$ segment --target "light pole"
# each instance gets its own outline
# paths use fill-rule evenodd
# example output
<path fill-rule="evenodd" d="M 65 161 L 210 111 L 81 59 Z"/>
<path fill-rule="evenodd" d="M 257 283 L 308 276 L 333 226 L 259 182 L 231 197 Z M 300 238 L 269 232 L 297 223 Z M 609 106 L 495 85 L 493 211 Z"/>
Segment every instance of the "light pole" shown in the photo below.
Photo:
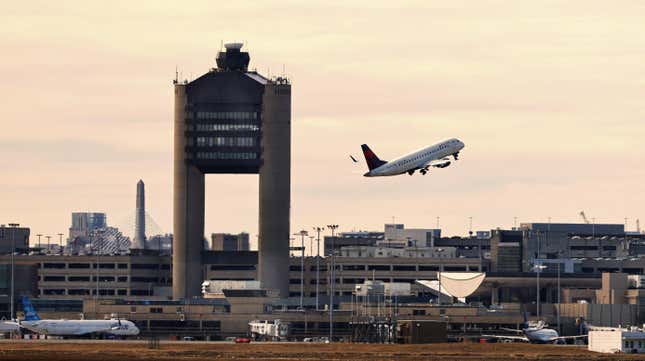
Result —
<path fill-rule="evenodd" d="M 15 229 L 20 225 L 16 223 L 10 223 L 9 225 L 12 229 L 12 239 L 11 264 L 11 282 L 10 286 L 11 290 L 10 303 L 10 319 L 14 321 L 14 300 L 15 294 L 14 269 L 15 263 L 14 259 L 15 249 Z"/>
<path fill-rule="evenodd" d="M 59 251 L 62 256 L 63 252 L 63 244 L 62 246 L 63 242 L 62 241 L 63 233 L 58 233 L 59 239 Z"/>
<path fill-rule="evenodd" d="M 47 249 L 46 253 L 49 253 L 50 251 L 50 244 L 51 236 L 48 235 L 44 237 L 47 238 Z"/>
<path fill-rule="evenodd" d="M 557 271 L 557 301 L 558 305 L 557 310 L 557 316 L 558 334 L 561 335 L 561 325 L 560 316 L 561 300 L 561 296 L 560 279 L 561 256 L 562 252 L 560 250 L 558 253 L 559 255 Z"/>
<path fill-rule="evenodd" d="M 38 238 L 38 243 L 37 247 L 39 250 L 40 253 L 41 243 L 41 238 L 42 234 L 38 234 L 36 235 Z"/>
<path fill-rule="evenodd" d="M 333 303 L 334 293 L 335 275 L 334 277 L 335 269 L 335 250 L 334 246 L 335 240 L 335 231 L 339 226 L 336 224 L 331 224 L 326 227 L 331 229 L 332 237 L 331 254 L 330 287 L 329 314 L 329 343 L 333 342 Z"/>
<path fill-rule="evenodd" d="M 440 262 L 438 267 L 439 267 L 438 271 L 436 272 L 438 281 L 439 283 L 439 289 L 438 304 L 441 305 L 441 297 L 442 293 L 441 286 L 441 270 L 443 262 Z M 444 250 L 443 248 L 439 248 L 435 251 L 441 255 Z"/>
<path fill-rule="evenodd" d="M 314 229 L 317 233 L 317 244 L 316 267 L 316 291 L 315 289 L 316 297 L 316 310 L 319 310 L 319 298 L 320 264 L 320 233 L 326 228 L 322 227 L 314 227 Z"/>
<path fill-rule="evenodd" d="M 542 269 L 546 268 L 546 266 L 539 264 L 536 263 L 533 268 L 536 272 L 537 282 L 536 291 L 537 289 L 536 306 L 536 312 L 538 320 L 539 322 L 540 314 L 540 274 Z"/>
<path fill-rule="evenodd" d="M 301 230 L 300 232 L 293 234 L 296 235 L 300 235 L 301 237 L 301 261 L 300 284 L 300 309 L 303 310 L 304 286 L 304 265 L 305 247 L 305 243 L 304 239 L 308 234 L 309 233 L 305 230 Z"/>

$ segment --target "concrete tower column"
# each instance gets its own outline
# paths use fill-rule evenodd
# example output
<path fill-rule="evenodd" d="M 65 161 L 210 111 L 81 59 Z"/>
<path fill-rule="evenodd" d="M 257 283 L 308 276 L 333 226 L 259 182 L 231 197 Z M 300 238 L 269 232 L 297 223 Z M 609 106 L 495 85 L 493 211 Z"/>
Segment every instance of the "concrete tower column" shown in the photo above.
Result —
<path fill-rule="evenodd" d="M 204 199 L 205 191 L 204 174 L 195 166 L 187 163 L 186 142 L 186 107 L 187 103 L 186 88 L 184 84 L 175 84 L 174 131 L 174 152 L 173 221 L 173 299 L 192 298 L 201 294 L 202 273 L 201 262 L 201 253 L 203 245 L 205 201 Z"/>
<path fill-rule="evenodd" d="M 289 84 L 268 83 L 265 87 L 262 104 L 262 139 L 261 143 L 263 154 L 259 174 L 259 238 L 258 253 L 259 279 L 263 288 L 279 290 L 280 297 L 289 297 L 289 223 L 290 203 L 291 119 L 291 88 Z"/>
<path fill-rule="evenodd" d="M 145 193 L 144 184 L 142 180 L 137 183 L 136 200 L 136 210 L 135 229 L 135 233 L 133 242 L 131 248 L 134 249 L 144 249 L 146 236 L 145 235 Z"/>

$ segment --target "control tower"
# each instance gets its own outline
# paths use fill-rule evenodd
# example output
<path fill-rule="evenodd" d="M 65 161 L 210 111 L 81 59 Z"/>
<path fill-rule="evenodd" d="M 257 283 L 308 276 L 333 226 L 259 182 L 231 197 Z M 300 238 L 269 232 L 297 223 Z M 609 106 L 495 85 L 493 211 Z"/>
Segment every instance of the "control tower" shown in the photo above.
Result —
<path fill-rule="evenodd" d="M 282 297 L 288 297 L 291 130 L 291 84 L 286 78 L 269 79 L 254 71 L 248 71 L 249 53 L 241 51 L 242 43 L 227 43 L 216 59 L 217 67 L 191 82 L 175 82 L 174 129 L 173 242 L 173 299 L 199 297 L 203 280 L 201 256 L 204 236 L 205 184 L 205 174 L 259 174 L 259 280 L 263 288 L 278 290 Z"/>

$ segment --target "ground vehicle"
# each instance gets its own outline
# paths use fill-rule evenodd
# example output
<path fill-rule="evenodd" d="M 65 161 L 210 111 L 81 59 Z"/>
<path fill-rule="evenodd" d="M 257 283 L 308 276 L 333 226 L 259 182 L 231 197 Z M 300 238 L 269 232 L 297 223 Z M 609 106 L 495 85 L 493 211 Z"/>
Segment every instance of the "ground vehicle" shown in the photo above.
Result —
<path fill-rule="evenodd" d="M 251 341 L 251 339 L 246 337 L 238 337 L 234 339 L 235 344 L 236 343 L 250 343 Z"/>
<path fill-rule="evenodd" d="M 256 320 L 249 322 L 249 332 L 252 339 L 257 340 L 283 341 L 288 339 L 290 330 L 289 324 L 278 319 L 272 321 L 264 320 L 262 321 Z"/>

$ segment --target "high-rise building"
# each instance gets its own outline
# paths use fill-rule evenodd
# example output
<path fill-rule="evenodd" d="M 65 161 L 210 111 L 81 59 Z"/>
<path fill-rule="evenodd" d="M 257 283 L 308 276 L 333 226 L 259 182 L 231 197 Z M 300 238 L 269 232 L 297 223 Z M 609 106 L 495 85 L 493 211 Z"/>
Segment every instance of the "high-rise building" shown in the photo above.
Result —
<path fill-rule="evenodd" d="M 107 225 L 105 213 L 89 212 L 72 212 L 72 223 L 69 232 L 68 245 L 75 244 L 82 244 L 89 243 L 90 233 L 98 229 L 105 228 Z"/>
<path fill-rule="evenodd" d="M 145 193 L 144 184 L 142 180 L 137 183 L 136 200 L 136 209 L 135 230 L 134 239 L 132 243 L 132 249 L 144 249 L 145 247 L 146 236 L 145 233 Z"/>
<path fill-rule="evenodd" d="M 249 234 L 247 233 L 234 234 L 222 233 L 213 233 L 211 236 L 211 251 L 250 251 L 249 238 Z"/>
<path fill-rule="evenodd" d="M 281 296 L 288 296 L 289 239 L 291 130 L 291 85 L 285 77 L 269 79 L 254 71 L 248 71 L 249 53 L 241 51 L 242 43 L 229 43 L 217 57 L 217 67 L 191 82 L 175 81 L 174 142 L 173 237 L 173 298 L 178 299 L 200 296 L 202 278 L 201 267 L 201 254 L 203 249 L 205 194 L 205 174 L 259 173 L 259 279 L 263 288 L 279 290 Z"/>

